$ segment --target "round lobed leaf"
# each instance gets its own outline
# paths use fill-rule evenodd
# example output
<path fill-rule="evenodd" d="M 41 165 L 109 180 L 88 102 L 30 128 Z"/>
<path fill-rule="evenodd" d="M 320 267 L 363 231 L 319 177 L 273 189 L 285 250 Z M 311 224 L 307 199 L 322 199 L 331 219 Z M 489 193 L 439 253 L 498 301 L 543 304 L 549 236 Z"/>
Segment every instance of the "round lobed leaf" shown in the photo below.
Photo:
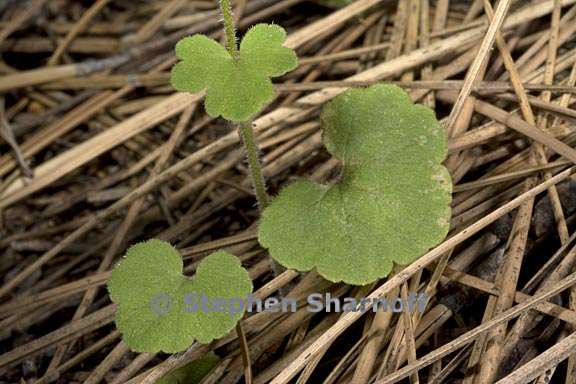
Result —
<path fill-rule="evenodd" d="M 210 255 L 204 258 L 198 267 L 194 277 L 188 278 L 182 274 L 183 264 L 181 256 L 173 246 L 166 242 L 153 239 L 130 247 L 124 258 L 114 269 L 108 283 L 108 288 L 112 301 L 117 304 L 116 325 L 123 335 L 123 339 L 133 351 L 155 353 L 160 351 L 171 353 L 181 351 L 189 347 L 195 339 L 204 344 L 226 335 L 242 317 L 244 311 L 204 311 L 200 305 L 192 311 L 191 302 L 201 303 L 202 296 L 212 299 L 234 300 L 239 298 L 246 299 L 252 291 L 252 283 L 247 272 L 236 257 L 222 251 Z M 194 302 L 188 299 L 194 297 Z"/>
<path fill-rule="evenodd" d="M 172 86 L 179 91 L 198 92 L 206 88 L 206 97 L 205 104 L 207 113 L 213 117 L 221 116 L 232 121 L 246 121 L 259 111 L 274 98 L 274 90 L 270 77 L 280 76 L 297 67 L 297 56 L 293 50 L 282 46 L 287 34 L 281 26 L 267 24 L 258 24 L 249 29 L 242 41 L 239 50 L 239 57 L 236 61 L 219 43 L 203 35 L 196 35 L 182 39 L 176 46 L 176 55 L 181 61 L 173 67 L 171 75 Z"/>
<path fill-rule="evenodd" d="M 341 180 L 333 185 L 323 185 L 308 181 L 300 181 L 284 189 L 263 213 L 259 229 L 259 241 L 279 263 L 288 268 L 305 271 L 315 268 L 325 279 L 361 285 L 372 282 L 389 274 L 394 263 L 405 264 L 412 262 L 446 237 L 449 227 L 452 182 L 447 170 L 441 164 L 447 153 L 447 144 L 444 132 L 430 109 L 413 103 L 401 88 L 390 85 L 375 85 L 368 88 L 348 90 L 327 104 L 322 111 L 323 140 L 329 152 L 343 163 Z"/>

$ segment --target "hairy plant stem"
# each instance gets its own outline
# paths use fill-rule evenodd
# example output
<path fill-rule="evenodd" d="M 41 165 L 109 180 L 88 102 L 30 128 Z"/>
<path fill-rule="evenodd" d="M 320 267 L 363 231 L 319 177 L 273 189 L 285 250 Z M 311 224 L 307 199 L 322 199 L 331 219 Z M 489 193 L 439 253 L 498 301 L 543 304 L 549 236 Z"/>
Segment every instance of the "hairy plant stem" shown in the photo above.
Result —
<path fill-rule="evenodd" d="M 266 191 L 265 181 L 262 172 L 262 168 L 258 153 L 258 148 L 255 142 L 251 121 L 238 123 L 238 128 L 240 137 L 247 153 L 249 168 L 260 212 L 265 209 L 268 203 L 268 197 Z M 226 46 L 229 53 L 235 60 L 239 60 L 239 53 L 236 38 L 236 30 L 230 0 L 219 0 L 220 9 L 223 17 L 224 28 L 226 36 Z"/>
<path fill-rule="evenodd" d="M 239 54 L 236 37 L 236 30 L 234 22 L 233 14 L 231 5 L 230 0 L 219 0 L 219 4 L 220 8 L 223 18 L 224 27 L 226 38 L 226 47 L 231 56 L 236 60 L 240 59 L 239 58 Z"/>
<path fill-rule="evenodd" d="M 239 135 L 247 154 L 249 168 L 260 214 L 265 209 L 268 203 L 268 197 L 257 146 L 254 137 L 254 133 L 252 127 L 252 120 L 245 122 L 239 122 L 238 127 Z M 226 38 L 226 46 L 229 53 L 234 60 L 239 60 L 240 56 L 236 38 L 236 30 L 230 0 L 219 0 L 219 4 L 223 19 L 224 27 Z M 251 363 L 248 342 L 242 327 L 241 319 L 237 324 L 236 328 L 238 336 L 240 342 L 242 359 L 244 366 L 244 376 L 246 384 L 252 384 L 252 376 Z M 274 269 L 275 262 L 273 259 L 272 264 Z"/>
<path fill-rule="evenodd" d="M 252 126 L 252 121 L 238 123 L 239 134 L 247 154 L 249 169 L 260 213 L 268 206 L 268 198 L 265 181 L 262 171 L 262 166 L 260 161 L 258 148 L 255 142 Z M 226 38 L 226 46 L 229 53 L 235 60 L 239 60 L 239 53 L 236 36 L 236 30 L 230 0 L 219 0 L 219 4 L 223 19 L 224 27 Z M 272 258 L 272 271 L 276 277 L 286 269 L 279 264 Z M 280 293 L 283 297 L 285 293 L 281 289 Z"/>
<path fill-rule="evenodd" d="M 262 172 L 262 168 L 258 153 L 258 148 L 255 142 L 251 122 L 244 122 L 238 124 L 239 133 L 242 141 L 247 153 L 249 168 L 258 204 L 260 211 L 264 210 L 268 204 L 268 196 L 266 190 L 265 180 Z"/>

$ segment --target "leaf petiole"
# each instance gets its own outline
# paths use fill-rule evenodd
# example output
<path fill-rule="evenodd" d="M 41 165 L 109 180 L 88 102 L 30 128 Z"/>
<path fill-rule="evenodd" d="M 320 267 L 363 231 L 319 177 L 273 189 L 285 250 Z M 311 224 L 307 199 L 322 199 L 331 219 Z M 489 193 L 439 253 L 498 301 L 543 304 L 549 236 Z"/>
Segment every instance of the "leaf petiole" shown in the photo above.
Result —
<path fill-rule="evenodd" d="M 262 168 L 258 152 L 258 148 L 255 142 L 254 135 L 252 128 L 252 121 L 244 122 L 238 124 L 238 130 L 243 144 L 247 153 L 249 168 L 256 197 L 260 212 L 268 206 L 268 196 L 266 191 L 265 180 L 262 172 Z M 219 4 L 222 15 L 226 37 L 226 47 L 231 56 L 235 59 L 239 59 L 239 52 L 236 37 L 236 30 L 234 22 L 230 0 L 220 0 Z"/>
<path fill-rule="evenodd" d="M 262 168 L 258 153 L 258 148 L 255 141 L 251 122 L 238 123 L 239 134 L 247 153 L 249 168 L 260 212 L 268 206 L 268 196 L 266 190 L 265 180 L 263 175 Z"/>

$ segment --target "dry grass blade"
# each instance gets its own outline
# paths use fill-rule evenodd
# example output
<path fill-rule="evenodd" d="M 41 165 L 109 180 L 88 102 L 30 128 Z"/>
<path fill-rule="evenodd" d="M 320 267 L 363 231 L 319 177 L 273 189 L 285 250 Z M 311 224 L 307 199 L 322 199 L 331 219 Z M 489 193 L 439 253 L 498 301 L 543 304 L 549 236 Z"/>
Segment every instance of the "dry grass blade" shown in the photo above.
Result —
<path fill-rule="evenodd" d="M 526 364 L 504 378 L 496 382 L 496 384 L 504 384 L 525 383 L 529 382 L 540 375 L 544 371 L 555 366 L 572 354 L 576 346 L 576 333 L 573 333 L 556 344 Z"/>
<path fill-rule="evenodd" d="M 392 384 L 406 377 L 442 357 L 447 355 L 471 342 L 484 332 L 489 330 L 496 326 L 513 318 L 530 309 L 537 304 L 543 302 L 549 298 L 570 287 L 576 283 L 576 273 L 573 273 L 561 281 L 545 292 L 542 293 L 525 302 L 513 307 L 490 320 L 483 323 L 477 327 L 454 340 L 423 357 L 413 364 L 408 365 L 395 373 L 378 382 L 378 384 Z"/>
<path fill-rule="evenodd" d="M 464 85 L 457 98 L 446 123 L 446 130 L 451 131 L 458 118 L 476 80 L 476 78 L 486 60 L 488 53 L 492 47 L 496 35 L 502 26 L 510 4 L 510 0 L 501 0 L 499 2 L 493 18 L 475 58 L 468 71 L 464 81 Z"/>

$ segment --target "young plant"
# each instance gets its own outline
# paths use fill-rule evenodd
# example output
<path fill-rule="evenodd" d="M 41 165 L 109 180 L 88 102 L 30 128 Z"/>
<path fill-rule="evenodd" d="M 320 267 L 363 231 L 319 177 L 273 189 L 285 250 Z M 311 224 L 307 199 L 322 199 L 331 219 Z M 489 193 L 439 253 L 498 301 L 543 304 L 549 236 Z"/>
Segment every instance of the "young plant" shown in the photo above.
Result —
<path fill-rule="evenodd" d="M 268 248 L 272 257 L 286 267 L 302 271 L 315 269 L 328 280 L 357 284 L 366 284 L 388 275 L 394 262 L 404 264 L 412 262 L 445 237 L 449 227 L 451 192 L 452 185 L 448 172 L 441 164 L 447 153 L 446 138 L 432 111 L 422 106 L 413 104 L 406 93 L 396 86 L 379 85 L 345 92 L 326 105 L 321 116 L 326 148 L 343 163 L 342 179 L 331 186 L 302 181 L 285 188 L 269 206 L 261 167 L 250 121 L 275 95 L 270 77 L 283 75 L 297 65 L 296 53 L 282 45 L 287 34 L 280 26 L 259 24 L 249 29 L 238 48 L 229 0 L 220 0 L 227 41 L 226 48 L 202 34 L 185 38 L 176 45 L 176 53 L 180 61 L 172 70 L 172 84 L 177 90 L 192 92 L 206 91 L 205 110 L 213 117 L 220 116 L 238 124 L 239 134 L 245 146 L 256 196 L 263 214 L 259 229 L 259 241 L 263 247 Z M 125 341 L 133 350 L 143 352 L 176 352 L 185 349 L 195 340 L 204 343 L 226 335 L 242 317 L 243 307 L 236 312 L 191 310 L 186 298 L 192 295 L 229 300 L 246 298 L 252 290 L 252 283 L 236 257 L 220 251 L 204 258 L 192 280 L 182 275 L 182 258 L 170 244 L 156 239 L 130 247 L 125 258 L 114 270 L 108 285 L 112 300 L 118 305 L 116 323 Z"/>
<path fill-rule="evenodd" d="M 217 42 L 203 35 L 197 35 L 183 39 L 176 45 L 176 55 L 181 61 L 172 68 L 171 83 L 175 89 L 194 93 L 206 89 L 205 110 L 211 117 L 222 117 L 238 124 L 239 133 L 247 153 L 249 166 L 257 200 L 261 210 L 267 206 L 268 199 L 250 119 L 274 98 L 274 89 L 270 77 L 280 76 L 297 67 L 297 57 L 294 51 L 281 45 L 287 36 L 285 30 L 278 25 L 259 24 L 252 27 L 243 38 L 238 49 L 236 33 L 229 0 L 220 0 L 220 7 L 222 12 L 227 42 L 226 49 Z"/>
<path fill-rule="evenodd" d="M 389 274 L 394 263 L 409 264 L 446 237 L 449 227 L 452 182 L 448 172 L 441 164 L 447 153 L 446 137 L 432 110 L 420 105 L 414 105 L 407 94 L 398 87 L 390 85 L 375 85 L 366 89 L 352 89 L 338 96 L 324 107 L 321 116 L 324 132 L 323 140 L 329 152 L 341 161 L 343 167 L 341 179 L 333 185 L 323 185 L 308 181 L 300 181 L 284 189 L 263 213 L 259 229 L 259 241 L 279 263 L 288 268 L 305 271 L 315 268 L 325 279 L 360 285 L 370 283 Z"/>
<path fill-rule="evenodd" d="M 247 298 L 252 291 L 252 283 L 247 271 L 243 269 L 237 257 L 222 251 L 206 256 L 197 268 L 195 276 L 191 279 L 182 274 L 183 266 L 182 258 L 178 251 L 167 242 L 153 239 L 130 247 L 124 259 L 116 266 L 108 283 L 108 288 L 112 301 L 117 304 L 116 324 L 123 336 L 124 341 L 133 351 L 155 353 L 160 351 L 171 353 L 182 351 L 189 347 L 195 339 L 203 344 L 226 335 L 242 317 L 244 309 L 236 305 L 237 311 L 205 311 L 197 307 L 204 294 L 210 303 L 214 300 L 236 301 L 241 298 Z"/>

